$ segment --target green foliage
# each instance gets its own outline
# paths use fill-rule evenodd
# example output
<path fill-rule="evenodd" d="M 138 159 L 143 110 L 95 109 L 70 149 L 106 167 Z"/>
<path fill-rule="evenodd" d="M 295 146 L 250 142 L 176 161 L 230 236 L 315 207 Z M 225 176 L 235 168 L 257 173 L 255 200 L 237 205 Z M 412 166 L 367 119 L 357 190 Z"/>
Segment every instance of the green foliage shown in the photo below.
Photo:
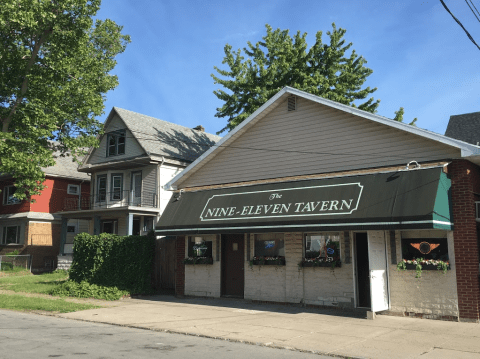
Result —
<path fill-rule="evenodd" d="M 394 112 L 395 114 L 394 120 L 399 122 L 403 122 L 404 108 L 402 107 L 401 106 L 399 110 Z M 409 125 L 416 126 L 417 118 L 414 118 L 409 124 Z"/>
<path fill-rule="evenodd" d="M 60 1 L 38 0 L 2 0 L 0 8 L 0 122 L 2 126 L 0 134 L 0 173 L 8 173 L 14 177 L 17 189 L 15 196 L 20 199 L 25 199 L 43 190 L 44 174 L 41 168 L 54 165 L 54 155 L 72 155 L 74 159 L 85 154 L 86 148 L 98 145 L 97 135 L 102 132 L 103 126 L 96 118 L 103 113 L 105 94 L 119 85 L 117 76 L 109 74 L 116 64 L 115 57 L 124 51 L 130 40 L 129 36 L 121 34 L 122 27 L 109 19 L 93 21 L 100 6 L 100 0 L 64 0 Z"/>
<path fill-rule="evenodd" d="M 79 283 L 71 280 L 69 280 L 54 288 L 48 293 L 55 296 L 65 296 L 83 298 L 92 298 L 108 300 L 118 300 L 124 296 L 129 294 L 129 291 L 121 290 L 116 287 L 98 286 L 100 285 L 91 284 L 85 281 Z"/>
<path fill-rule="evenodd" d="M 151 273 L 154 256 L 154 236 L 132 236 L 122 237 L 112 234 L 101 234 L 97 236 L 93 236 L 86 233 L 82 233 L 76 236 L 73 255 L 74 259 L 69 273 L 70 279 L 78 283 L 85 282 L 106 287 L 115 287 L 133 294 L 144 293 L 151 291 Z"/>
<path fill-rule="evenodd" d="M 215 84 L 219 84 L 232 93 L 219 90 L 213 92 L 225 104 L 217 110 L 216 117 L 227 118 L 229 124 L 218 133 L 233 129 L 267 101 L 283 87 L 289 86 L 335 101 L 355 107 L 354 101 L 366 99 L 377 88 L 362 87 L 367 78 L 373 71 L 365 66 L 367 61 L 353 50 L 347 54 L 353 43 L 346 44 L 343 37 L 347 30 L 332 25 L 332 31 L 326 32 L 330 39 L 329 44 L 322 43 L 322 31 L 317 32 L 315 44 L 307 50 L 306 34 L 299 31 L 292 38 L 287 30 L 274 29 L 266 24 L 267 35 L 254 45 L 248 41 L 248 47 L 234 52 L 228 43 L 224 48 L 225 56 L 222 63 L 228 66 L 229 70 L 223 70 L 215 66 L 215 70 L 226 79 L 212 75 Z M 361 109 L 374 113 L 380 102 L 372 97 L 357 107 Z"/>
<path fill-rule="evenodd" d="M 21 311 L 27 311 L 36 310 L 58 312 L 64 313 L 97 308 L 97 306 L 88 304 L 81 304 L 68 302 L 62 299 L 50 299 L 34 297 L 27 297 L 20 295 L 14 295 L 0 294 L 0 308 Z"/>
<path fill-rule="evenodd" d="M 5 254 L 5 256 L 15 256 L 19 255 L 19 250 L 15 250 L 11 252 Z"/>

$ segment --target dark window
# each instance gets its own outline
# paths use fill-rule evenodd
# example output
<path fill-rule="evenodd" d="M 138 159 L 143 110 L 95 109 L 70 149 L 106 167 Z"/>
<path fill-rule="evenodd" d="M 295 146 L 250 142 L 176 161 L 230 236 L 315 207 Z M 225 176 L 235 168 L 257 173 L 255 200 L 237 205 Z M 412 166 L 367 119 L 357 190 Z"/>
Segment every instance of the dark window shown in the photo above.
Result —
<path fill-rule="evenodd" d="M 106 175 L 102 175 L 104 176 L 99 176 L 97 180 L 97 202 L 102 202 L 106 201 L 106 192 L 107 180 Z"/>
<path fill-rule="evenodd" d="M 107 157 L 110 156 L 125 154 L 125 130 L 122 130 L 113 132 L 107 134 Z"/>
<path fill-rule="evenodd" d="M 102 221 L 102 233 L 105 233 L 118 234 L 118 221 L 116 220 L 104 220 L 106 221 Z"/>
<path fill-rule="evenodd" d="M 121 200 L 123 196 L 122 197 L 123 191 L 123 175 L 121 174 L 112 174 L 111 179 L 111 200 Z"/>
<path fill-rule="evenodd" d="M 148 232 L 153 229 L 153 217 L 144 217 L 144 229 L 142 229 L 146 232 Z"/>
<path fill-rule="evenodd" d="M 20 200 L 13 196 L 16 190 L 15 186 L 6 186 L 4 189 L 4 202 L 2 203 L 9 205 L 13 204 L 17 204 L 21 202 Z"/>
<path fill-rule="evenodd" d="M 449 260 L 448 253 L 448 246 L 446 238 L 411 238 L 407 239 L 402 239 L 402 258 L 407 260 L 418 259 L 418 258 L 429 259 L 447 261 Z"/>
<path fill-rule="evenodd" d="M 207 240 L 206 241 L 204 237 L 189 237 L 188 246 L 188 257 L 212 257 L 212 241 Z"/>
<path fill-rule="evenodd" d="M 284 236 L 281 232 L 277 234 L 255 234 L 255 250 L 254 252 L 256 257 L 272 257 L 285 256 L 284 241 Z"/>
<path fill-rule="evenodd" d="M 76 226 L 72 225 L 74 226 L 69 226 L 71 225 L 67 226 L 67 233 L 75 233 L 76 231 Z"/>
<path fill-rule="evenodd" d="M 2 244 L 19 244 L 20 242 L 20 226 L 5 226 L 3 229 Z"/>

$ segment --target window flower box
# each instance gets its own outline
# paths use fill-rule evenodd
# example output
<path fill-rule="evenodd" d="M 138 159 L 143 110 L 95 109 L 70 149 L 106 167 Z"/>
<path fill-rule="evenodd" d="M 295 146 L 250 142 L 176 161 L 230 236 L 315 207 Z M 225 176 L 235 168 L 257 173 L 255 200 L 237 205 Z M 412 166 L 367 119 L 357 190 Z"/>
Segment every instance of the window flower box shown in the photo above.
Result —
<path fill-rule="evenodd" d="M 408 260 L 404 259 L 396 265 L 398 270 L 416 270 L 416 278 L 420 278 L 423 270 L 438 270 L 443 272 L 445 275 L 447 271 L 451 269 L 448 261 L 436 260 L 431 259 L 415 258 L 416 259 Z"/>
<path fill-rule="evenodd" d="M 305 258 L 299 263 L 299 267 L 328 267 L 332 269 L 336 267 L 341 267 L 341 262 L 339 258 L 326 257 L 317 257 L 315 258 Z"/>
<path fill-rule="evenodd" d="M 188 257 L 184 259 L 183 263 L 187 265 L 204 264 L 213 264 L 213 257 Z"/>
<path fill-rule="evenodd" d="M 284 266 L 286 262 L 285 261 L 285 257 L 281 256 L 272 257 L 264 256 L 255 256 L 250 262 L 250 266 L 257 265 L 269 265 Z"/>

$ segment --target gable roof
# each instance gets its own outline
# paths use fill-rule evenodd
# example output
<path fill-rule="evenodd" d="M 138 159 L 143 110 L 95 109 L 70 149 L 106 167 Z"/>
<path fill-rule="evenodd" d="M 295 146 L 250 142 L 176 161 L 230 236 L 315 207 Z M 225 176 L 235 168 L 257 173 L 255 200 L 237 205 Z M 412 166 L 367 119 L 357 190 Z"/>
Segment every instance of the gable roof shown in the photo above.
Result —
<path fill-rule="evenodd" d="M 147 155 L 157 155 L 175 159 L 181 161 L 192 162 L 208 149 L 221 139 L 221 137 L 201 131 L 196 130 L 183 126 L 165 121 L 159 119 L 116 107 L 113 108 L 105 124 L 113 117 L 113 113 L 118 114 L 140 145 L 145 151 Z"/>
<path fill-rule="evenodd" d="M 476 145 L 480 142 L 480 112 L 473 112 L 475 113 L 470 113 L 450 116 L 450 119 L 446 130 L 445 135 L 449 137 Z"/>
<path fill-rule="evenodd" d="M 68 156 L 62 157 L 58 155 L 54 154 L 54 156 L 58 156 L 55 159 L 55 165 L 50 167 L 42 168 L 43 172 L 48 176 L 60 177 L 67 178 L 90 181 L 90 176 L 86 173 L 78 172 L 79 162 L 74 162 L 72 156 Z"/>
<path fill-rule="evenodd" d="M 476 146 L 407 124 L 396 121 L 349 106 L 342 104 L 289 87 L 285 87 L 280 91 L 233 130 L 219 141 L 185 169 L 166 184 L 166 189 L 176 189 L 176 185 L 184 181 L 232 143 L 251 127 L 264 117 L 289 96 L 293 95 L 363 118 L 376 123 L 384 125 L 431 140 L 447 145 L 460 150 L 462 157 L 480 153 L 480 147 Z"/>

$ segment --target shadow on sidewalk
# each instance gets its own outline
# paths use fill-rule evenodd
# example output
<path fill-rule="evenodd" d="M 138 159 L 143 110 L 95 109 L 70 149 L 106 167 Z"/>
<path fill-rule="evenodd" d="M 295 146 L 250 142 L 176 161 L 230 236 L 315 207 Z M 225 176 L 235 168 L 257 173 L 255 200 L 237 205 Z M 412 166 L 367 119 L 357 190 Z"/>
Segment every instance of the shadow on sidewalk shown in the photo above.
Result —
<path fill-rule="evenodd" d="M 256 302 L 249 300 L 234 298 L 225 298 L 187 297 L 175 297 L 172 291 L 164 290 L 158 294 L 147 296 L 136 296 L 131 299 L 145 300 L 148 301 L 208 306 L 257 311 L 269 312 L 287 314 L 294 314 L 309 313 L 336 316 L 337 317 L 360 318 L 367 319 L 367 310 L 357 308 L 352 310 L 336 308 L 331 309 L 314 307 L 306 307 L 301 304 L 290 303 L 286 304 L 266 303 Z"/>

